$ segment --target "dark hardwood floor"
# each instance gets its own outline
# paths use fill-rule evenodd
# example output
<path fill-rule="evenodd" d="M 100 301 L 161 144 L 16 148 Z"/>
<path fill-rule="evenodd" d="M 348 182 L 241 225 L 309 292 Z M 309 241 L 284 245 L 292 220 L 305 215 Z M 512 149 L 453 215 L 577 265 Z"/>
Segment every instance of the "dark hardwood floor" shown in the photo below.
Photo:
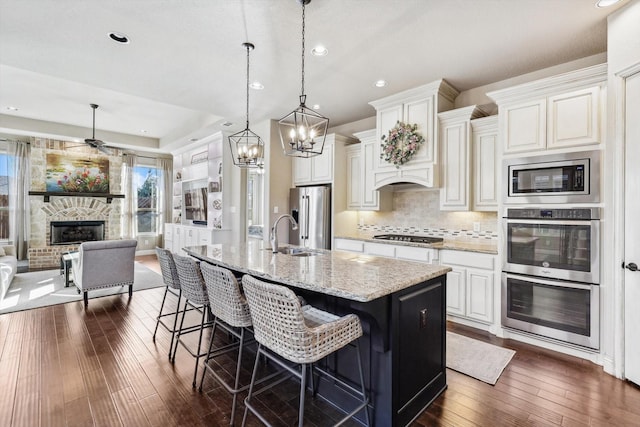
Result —
<path fill-rule="evenodd" d="M 90 300 L 87 311 L 80 302 L 0 315 L 0 426 L 222 426 L 228 424 L 231 398 L 208 374 L 202 394 L 191 388 L 194 360 L 181 347 L 174 365 L 167 360 L 170 335 L 160 327 L 155 344 L 151 338 L 164 288 L 137 291 L 130 300 L 126 294 Z M 451 370 L 447 371 L 449 388 L 414 422 L 416 426 L 617 426 L 640 426 L 640 389 L 631 384 L 611 377 L 598 366 L 586 361 L 510 340 L 503 340 L 474 329 L 451 324 L 449 330 L 487 342 L 516 350 L 516 354 L 494 387 Z M 258 402 L 275 425 L 293 425 L 297 415 L 297 383 L 286 384 L 275 393 L 265 393 Z M 330 425 L 338 414 L 322 400 L 308 398 L 308 426 Z M 242 376 L 248 381 L 253 357 L 246 357 Z M 159 272 L 155 256 L 137 259 Z M 222 367 L 233 370 L 232 360 L 221 360 Z M 243 405 L 239 406 L 237 426 L 242 418 Z M 249 425 L 261 425 L 255 418 L 250 418 Z"/>

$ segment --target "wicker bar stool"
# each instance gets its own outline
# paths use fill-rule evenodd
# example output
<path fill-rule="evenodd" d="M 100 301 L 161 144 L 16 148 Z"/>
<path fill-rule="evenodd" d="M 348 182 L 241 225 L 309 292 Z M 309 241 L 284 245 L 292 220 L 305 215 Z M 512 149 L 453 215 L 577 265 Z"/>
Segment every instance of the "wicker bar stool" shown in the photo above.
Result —
<path fill-rule="evenodd" d="M 196 359 L 192 386 L 195 388 L 198 368 L 200 358 L 204 357 L 208 354 L 201 351 L 203 332 L 206 327 L 211 327 L 212 321 L 205 321 L 209 305 L 209 301 L 204 280 L 198 262 L 191 258 L 173 254 L 175 263 L 185 304 L 182 313 L 180 325 L 177 331 L 175 347 L 173 351 L 172 361 L 174 363 L 179 343 Z M 200 325 L 196 328 L 184 328 L 184 321 L 188 306 L 202 311 Z M 194 352 L 184 341 L 182 336 L 193 331 L 199 331 L 199 335 L 197 348 Z"/>
<path fill-rule="evenodd" d="M 252 339 L 247 339 L 247 334 L 252 332 L 248 329 L 252 324 L 248 303 L 242 294 L 237 279 L 230 270 L 202 262 L 200 266 L 205 283 L 210 303 L 210 308 L 214 318 L 213 328 L 207 354 L 204 363 L 204 367 L 199 389 L 201 392 L 207 370 L 216 378 L 233 397 L 230 421 L 230 425 L 234 425 L 235 412 L 237 401 L 237 395 L 248 388 L 250 384 L 240 387 L 239 381 L 243 349 L 246 345 L 256 342 Z M 217 357 L 238 349 L 234 383 L 229 385 L 208 362 Z M 215 334 L 218 326 L 229 334 L 233 335 L 238 341 L 213 349 Z"/>
<path fill-rule="evenodd" d="M 245 425 L 249 410 L 267 425 L 271 425 L 256 409 L 251 400 L 257 395 L 280 383 L 282 379 L 277 380 L 254 392 L 254 388 L 261 354 L 300 380 L 300 388 L 298 426 L 303 426 L 304 414 L 304 403 L 307 375 L 307 367 L 311 368 L 311 381 L 313 390 L 313 372 L 327 376 L 339 383 L 362 402 L 335 425 L 340 425 L 361 411 L 365 411 L 366 424 L 371 425 L 367 406 L 369 401 L 365 387 L 361 356 L 358 342 L 363 333 L 359 318 L 354 313 L 340 317 L 307 305 L 301 306 L 300 301 L 292 290 L 284 286 L 264 282 L 248 275 L 242 277 L 243 286 L 250 309 L 252 318 L 255 338 L 259 344 L 248 394 L 245 400 L 245 409 L 242 426 Z M 315 367 L 314 363 L 348 345 L 352 344 L 356 347 L 361 389 L 356 389 L 339 378 Z M 281 359 L 300 365 L 300 369 L 291 366 Z"/>
<path fill-rule="evenodd" d="M 181 296 L 181 289 L 178 275 L 172 253 L 168 250 L 162 248 L 156 247 L 156 253 L 161 269 L 163 281 L 166 286 L 156 323 L 153 336 L 153 341 L 155 342 L 158 326 L 162 325 L 167 331 L 171 333 L 171 338 L 168 356 L 171 359 L 175 335 L 177 331 L 177 326 L 178 314 L 180 310 Z M 177 299 L 176 310 L 174 311 L 163 313 L 165 302 L 168 294 L 174 295 Z M 162 319 L 168 316 L 174 316 L 174 320 L 172 326 L 166 324 Z"/>

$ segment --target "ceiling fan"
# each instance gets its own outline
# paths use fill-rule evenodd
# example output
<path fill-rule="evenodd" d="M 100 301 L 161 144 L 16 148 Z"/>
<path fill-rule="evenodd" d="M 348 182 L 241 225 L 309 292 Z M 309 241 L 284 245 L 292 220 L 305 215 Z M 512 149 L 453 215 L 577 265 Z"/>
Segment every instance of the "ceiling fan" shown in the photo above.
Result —
<path fill-rule="evenodd" d="M 90 105 L 93 110 L 93 115 L 92 138 L 85 138 L 84 142 L 94 148 L 106 154 L 112 154 L 107 148 L 102 140 L 95 139 L 95 113 L 97 108 L 99 108 L 99 105 L 91 103 Z"/>

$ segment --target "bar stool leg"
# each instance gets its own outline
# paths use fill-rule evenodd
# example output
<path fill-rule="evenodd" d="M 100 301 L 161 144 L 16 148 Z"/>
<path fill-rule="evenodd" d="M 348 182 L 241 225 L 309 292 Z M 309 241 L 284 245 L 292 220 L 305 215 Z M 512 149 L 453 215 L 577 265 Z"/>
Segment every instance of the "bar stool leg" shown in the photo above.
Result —
<path fill-rule="evenodd" d="M 235 377 L 234 390 L 238 390 L 239 386 L 239 381 L 241 366 L 242 356 L 245 338 L 245 328 L 241 328 L 240 334 L 240 338 L 238 354 L 236 370 Z M 233 395 L 231 414 L 230 425 L 232 426 L 234 425 L 235 411 L 237 404 L 237 397 L 238 393 L 236 391 Z"/>
<path fill-rule="evenodd" d="M 152 340 L 154 343 L 155 341 L 156 335 L 162 314 L 168 291 L 168 286 L 165 286 L 165 290 L 164 294 L 159 313 L 157 319 Z"/>
<path fill-rule="evenodd" d="M 193 388 L 196 388 L 196 381 L 199 362 L 202 339 L 204 329 L 205 317 L 207 313 L 206 307 L 204 307 L 202 312 L 200 329 L 197 349 L 195 354 L 196 354 L 195 358 L 196 360 L 192 385 Z"/>
<path fill-rule="evenodd" d="M 304 410 L 305 396 L 306 386 L 307 364 L 301 364 L 300 390 L 299 415 L 298 426 L 303 427 L 304 414 Z"/>
<path fill-rule="evenodd" d="M 262 347 L 262 344 L 258 344 L 258 348 L 256 354 L 252 375 L 250 383 L 247 397 L 245 399 L 245 409 L 241 426 L 245 426 L 248 413 L 249 409 L 248 403 L 249 403 L 252 396 L 254 386 L 257 374 L 259 361 Z"/>
<path fill-rule="evenodd" d="M 214 341 L 217 323 L 217 319 L 214 318 L 211 336 L 207 353 L 204 363 L 207 364 L 211 357 L 210 356 Z M 206 373 L 206 369 L 203 369 L 203 371 L 200 384 L 199 391 L 202 392 L 203 388 L 203 384 Z"/>
<path fill-rule="evenodd" d="M 358 366 L 361 385 L 362 395 L 364 401 L 368 402 L 368 396 L 366 390 L 363 371 L 361 355 L 359 343 L 360 339 L 355 340 L 355 347 L 357 354 Z M 364 409 L 366 420 L 366 426 L 371 426 L 369 415 L 368 404 L 366 404 L 363 409 Z"/>
<path fill-rule="evenodd" d="M 174 340 L 177 332 L 176 327 L 177 326 L 178 314 L 180 310 L 180 306 L 181 300 L 182 290 L 180 289 L 178 294 L 176 310 L 174 321 L 173 330 L 170 343 L 169 352 L 169 359 L 171 359 L 171 350 L 173 347 Z M 185 304 L 185 309 L 186 307 L 186 302 Z"/>
<path fill-rule="evenodd" d="M 189 301 L 185 301 L 184 307 L 180 324 L 180 327 L 177 334 L 175 341 L 175 345 L 173 349 L 173 353 L 172 357 L 170 357 L 172 363 L 175 363 L 175 358 L 179 341 L 184 324 L 184 321 L 187 309 L 188 304 L 186 303 Z M 170 352 L 171 354 L 171 350 L 170 348 Z"/>

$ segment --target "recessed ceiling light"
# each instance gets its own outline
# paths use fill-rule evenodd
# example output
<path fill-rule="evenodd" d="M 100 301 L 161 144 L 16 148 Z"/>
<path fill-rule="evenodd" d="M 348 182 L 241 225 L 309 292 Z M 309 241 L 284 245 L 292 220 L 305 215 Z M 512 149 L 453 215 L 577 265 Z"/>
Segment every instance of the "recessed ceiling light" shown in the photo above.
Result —
<path fill-rule="evenodd" d="M 249 85 L 251 89 L 260 90 L 264 89 L 264 87 L 260 82 L 256 81 L 254 81 Z"/>
<path fill-rule="evenodd" d="M 329 53 L 328 52 L 327 48 L 321 45 L 318 45 L 311 50 L 312 54 L 316 56 L 325 56 Z"/>
<path fill-rule="evenodd" d="M 231 122 L 225 121 L 227 122 L 222 123 L 222 126 L 228 127 L 233 125 L 233 123 Z"/>
<path fill-rule="evenodd" d="M 140 129 L 140 132 L 143 133 L 147 133 L 147 130 L 143 129 Z"/>
<path fill-rule="evenodd" d="M 619 2 L 621 0 L 597 0 L 595 6 L 599 8 L 602 8 L 611 6 Z"/>
<path fill-rule="evenodd" d="M 109 38 L 118 43 L 123 44 L 129 44 L 130 40 L 126 34 L 118 32 L 111 32 L 109 33 L 108 34 Z"/>
<path fill-rule="evenodd" d="M 198 138 L 190 138 L 189 141 L 191 142 L 195 142 L 199 140 Z"/>
<path fill-rule="evenodd" d="M 385 87 L 387 84 L 388 83 L 384 80 L 382 79 L 375 81 L 375 86 L 378 87 Z"/>
<path fill-rule="evenodd" d="M 319 110 L 320 109 L 320 105 L 319 104 L 315 104 L 311 107 L 315 110 Z"/>
<path fill-rule="evenodd" d="M 10 111 L 18 111 L 19 109 L 19 108 L 12 106 L 7 106 L 6 109 Z"/>

